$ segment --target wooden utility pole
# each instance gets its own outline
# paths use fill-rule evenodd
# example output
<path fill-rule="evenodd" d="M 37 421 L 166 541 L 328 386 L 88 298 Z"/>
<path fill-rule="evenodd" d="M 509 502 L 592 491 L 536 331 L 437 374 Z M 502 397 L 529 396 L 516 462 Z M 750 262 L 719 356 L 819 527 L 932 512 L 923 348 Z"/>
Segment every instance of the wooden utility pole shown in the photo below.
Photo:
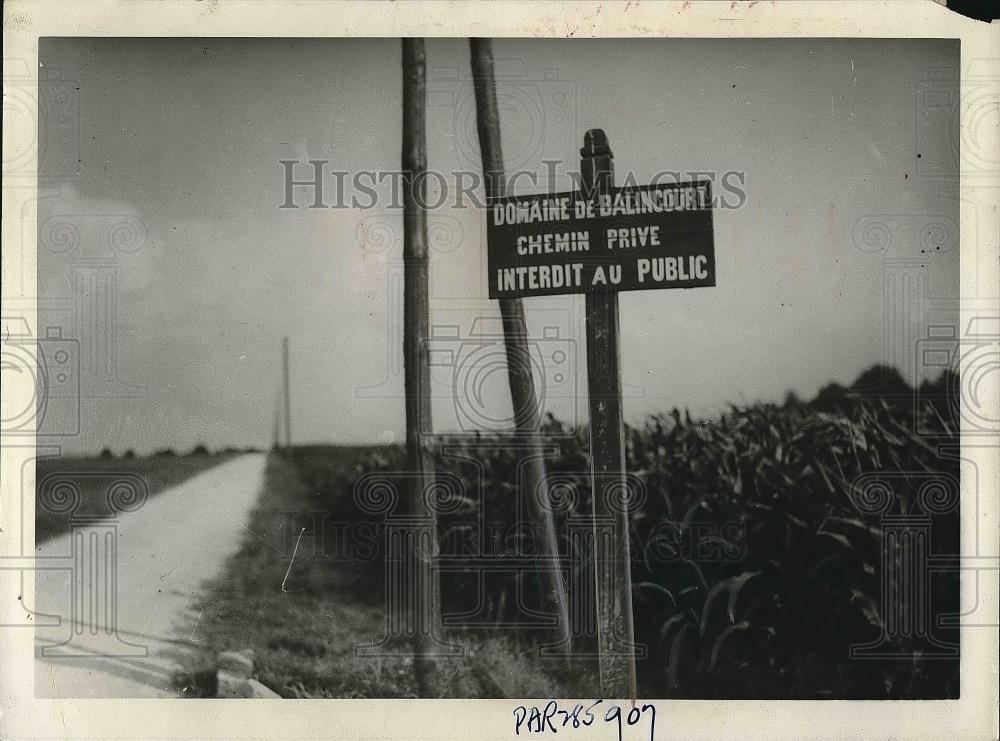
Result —
<path fill-rule="evenodd" d="M 561 568 L 554 517 L 548 494 L 545 465 L 540 438 L 540 412 L 532 374 L 523 304 L 520 298 L 500 298 L 499 305 L 503 325 L 509 383 L 513 405 L 516 441 L 524 464 L 518 468 L 522 472 L 520 496 L 534 520 L 543 589 L 544 607 L 557 615 L 559 633 L 567 651 L 572 647 L 566 587 Z M 507 195 L 491 41 L 487 39 L 470 39 L 471 61 L 477 108 L 477 124 L 487 199 Z"/>
<path fill-rule="evenodd" d="M 291 426 L 290 393 L 289 350 L 289 344 L 288 337 L 284 336 L 282 343 L 283 392 L 284 419 L 285 431 L 285 444 L 286 454 L 291 456 L 292 443 Z"/>
<path fill-rule="evenodd" d="M 409 596 L 416 622 L 415 673 L 421 696 L 436 697 L 438 683 L 437 668 L 432 653 L 433 643 L 441 624 L 440 599 L 440 575 L 436 567 L 436 524 L 434 511 L 428 507 L 423 494 L 432 489 L 434 482 L 434 461 L 424 437 L 432 431 L 429 353 L 429 293 L 426 203 L 426 81 L 424 39 L 402 39 L 403 102 L 402 151 L 404 226 L 404 364 L 407 454 L 409 463 L 408 496 L 411 516 L 418 520 L 420 531 L 415 539 L 415 566 Z"/>
<path fill-rule="evenodd" d="M 587 359 L 590 406 L 590 423 L 597 582 L 597 619 L 602 697 L 609 698 L 636 697 L 636 679 L 629 548 L 629 532 L 619 354 L 619 310 L 618 293 L 610 288 L 586 293 Z M 613 155 L 604 132 L 598 128 L 586 132 L 581 153 L 581 176 L 584 193 L 591 197 L 611 192 L 614 187 Z"/>

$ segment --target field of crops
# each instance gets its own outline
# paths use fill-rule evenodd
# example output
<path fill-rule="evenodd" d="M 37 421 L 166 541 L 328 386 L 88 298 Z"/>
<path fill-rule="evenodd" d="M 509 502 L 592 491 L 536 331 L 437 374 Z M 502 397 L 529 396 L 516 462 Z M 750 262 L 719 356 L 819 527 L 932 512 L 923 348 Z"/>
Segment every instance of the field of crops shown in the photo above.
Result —
<path fill-rule="evenodd" d="M 638 664 L 641 697 L 722 698 L 866 698 L 916 699 L 956 697 L 959 691 L 958 630 L 946 617 L 959 611 L 958 571 L 941 568 L 959 549 L 958 454 L 939 454 L 939 445 L 957 444 L 957 377 L 950 374 L 914 392 L 890 369 L 874 368 L 849 388 L 829 386 L 809 403 L 789 397 L 783 405 L 736 406 L 716 420 L 694 420 L 675 410 L 627 431 L 635 637 L 645 654 Z M 516 457 L 506 439 L 481 436 L 442 440 L 436 451 L 440 484 L 434 493 L 442 555 L 506 557 L 533 552 L 533 524 L 518 496 Z M 297 450 L 299 474 L 337 522 L 369 524 L 365 537 L 345 545 L 358 592 L 381 598 L 384 567 L 381 532 L 386 518 L 405 511 L 405 462 L 400 448 L 374 450 L 356 467 L 354 487 L 326 478 L 323 447 Z M 540 603 L 533 573 L 483 573 L 471 565 L 442 575 L 444 616 L 465 615 L 465 631 L 519 635 L 523 647 L 546 639 L 545 631 L 530 626 L 527 616 Z M 586 429 L 569 429 L 549 416 L 545 427 L 550 485 L 566 555 L 575 547 L 570 534 L 586 522 L 592 506 Z M 582 652 L 595 649 L 585 609 L 575 647 Z M 372 492 L 391 505 L 374 515 Z M 581 662 L 581 671 L 593 671 L 592 662 Z"/>

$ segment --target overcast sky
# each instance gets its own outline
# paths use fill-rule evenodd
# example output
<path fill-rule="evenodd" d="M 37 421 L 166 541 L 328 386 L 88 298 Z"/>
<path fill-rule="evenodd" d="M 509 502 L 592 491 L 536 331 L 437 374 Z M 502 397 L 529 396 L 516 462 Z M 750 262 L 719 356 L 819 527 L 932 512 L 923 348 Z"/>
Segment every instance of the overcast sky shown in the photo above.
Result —
<path fill-rule="evenodd" d="M 405 429 L 401 356 L 401 212 L 380 205 L 373 209 L 278 209 L 284 198 L 283 159 L 322 159 L 341 172 L 398 170 L 400 157 L 400 47 L 398 40 L 41 40 L 42 83 L 39 280 L 40 322 L 80 341 L 84 398 L 81 435 L 61 441 L 74 450 L 269 444 L 279 384 L 281 336 L 291 337 L 293 433 L 296 441 L 402 441 Z M 543 160 L 560 161 L 560 172 L 576 169 L 584 131 L 605 128 L 614 152 L 619 184 L 629 172 L 642 184 L 661 171 L 743 173 L 744 205 L 715 211 L 716 288 L 633 292 L 621 295 L 622 361 L 627 422 L 676 406 L 712 416 L 730 402 L 781 400 L 789 389 L 807 398 L 832 379 L 846 384 L 872 363 L 889 360 L 913 378 L 915 341 L 927 324 L 955 320 L 951 302 L 958 294 L 956 112 L 949 104 L 957 88 L 958 44 L 944 40 L 572 41 L 497 40 L 495 46 L 506 166 L 544 172 Z M 498 308 L 487 297 L 484 222 L 476 209 L 445 208 L 431 213 L 432 320 L 441 339 L 434 376 L 435 429 L 501 424 L 510 413 L 504 369 L 488 340 L 479 375 L 466 373 L 473 328 L 494 332 Z M 479 169 L 467 42 L 455 39 L 427 42 L 429 165 L 442 172 Z M 566 420 L 586 422 L 583 297 L 526 299 L 527 318 L 545 364 L 545 406 Z M 74 225 L 80 244 L 65 250 L 50 227 L 61 220 Z M 68 86 L 69 98 L 46 92 L 53 78 Z M 537 190 L 569 190 L 571 181 L 563 177 Z M 135 228 L 131 242 L 112 226 Z"/>

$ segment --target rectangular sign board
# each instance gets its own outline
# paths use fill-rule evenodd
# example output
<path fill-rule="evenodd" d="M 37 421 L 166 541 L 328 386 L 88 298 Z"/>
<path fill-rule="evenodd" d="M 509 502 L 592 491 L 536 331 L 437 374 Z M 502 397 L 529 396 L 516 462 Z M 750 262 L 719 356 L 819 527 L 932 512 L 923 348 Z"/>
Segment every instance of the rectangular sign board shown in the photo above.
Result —
<path fill-rule="evenodd" d="M 489 293 L 491 299 L 579 293 L 609 289 L 614 291 L 715 286 L 715 274 L 711 187 L 710 181 L 689 182 L 615 188 L 611 192 L 590 197 L 578 192 L 503 197 L 489 200 L 487 220 Z"/>

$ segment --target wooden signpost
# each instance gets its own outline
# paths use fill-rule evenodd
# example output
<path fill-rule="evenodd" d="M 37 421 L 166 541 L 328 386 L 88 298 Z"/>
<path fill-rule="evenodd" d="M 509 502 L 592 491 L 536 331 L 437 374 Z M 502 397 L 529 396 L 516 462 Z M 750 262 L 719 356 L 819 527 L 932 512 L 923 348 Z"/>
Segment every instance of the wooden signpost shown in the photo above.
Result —
<path fill-rule="evenodd" d="M 714 286 L 716 280 L 712 236 L 711 185 L 709 181 L 615 188 L 607 178 L 600 178 L 590 187 L 585 183 L 583 192 L 495 198 L 488 202 L 489 276 L 489 297 L 502 298 L 613 291 Z M 583 179 L 594 173 L 595 162 L 612 162 L 604 135 L 588 132 L 581 162 Z M 600 139 L 604 144 L 594 144 L 592 139 Z"/>
<path fill-rule="evenodd" d="M 607 698 L 636 697 L 624 432 L 621 404 L 618 291 L 715 286 L 715 271 L 710 182 L 701 181 L 615 188 L 612 153 L 603 130 L 587 131 L 581 151 L 581 192 L 495 197 L 487 201 L 489 297 L 501 299 L 574 293 L 586 293 L 587 350 L 597 591 L 597 621 L 602 695 Z"/>

